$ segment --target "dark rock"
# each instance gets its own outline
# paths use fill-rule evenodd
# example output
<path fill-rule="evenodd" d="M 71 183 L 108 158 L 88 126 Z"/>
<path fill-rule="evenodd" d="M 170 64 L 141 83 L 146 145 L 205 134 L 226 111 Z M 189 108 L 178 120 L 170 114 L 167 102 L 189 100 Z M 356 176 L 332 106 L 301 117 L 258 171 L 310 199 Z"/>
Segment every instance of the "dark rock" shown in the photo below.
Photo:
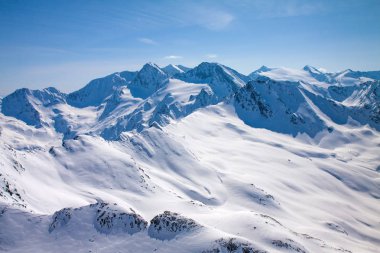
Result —
<path fill-rule="evenodd" d="M 96 208 L 96 214 L 94 224 L 95 227 L 99 232 L 108 234 L 112 233 L 116 233 L 125 232 L 129 234 L 133 234 L 141 231 L 146 229 L 148 223 L 142 217 L 131 210 L 130 213 L 124 212 L 118 209 L 116 204 L 112 205 L 105 203 L 96 203 L 90 207 Z"/>
<path fill-rule="evenodd" d="M 70 208 L 64 208 L 54 213 L 53 218 L 53 220 L 49 227 L 49 233 L 53 232 L 55 229 L 60 228 L 67 225 L 67 224 L 70 220 L 72 216 L 72 211 L 74 211 Z"/>
<path fill-rule="evenodd" d="M 148 230 L 148 234 L 152 237 L 158 239 L 165 240 L 165 239 L 169 240 L 175 237 L 175 236 L 184 232 L 189 232 L 201 227 L 201 226 L 193 220 L 185 217 L 173 212 L 165 211 L 165 212 L 156 216 L 152 219 Z"/>

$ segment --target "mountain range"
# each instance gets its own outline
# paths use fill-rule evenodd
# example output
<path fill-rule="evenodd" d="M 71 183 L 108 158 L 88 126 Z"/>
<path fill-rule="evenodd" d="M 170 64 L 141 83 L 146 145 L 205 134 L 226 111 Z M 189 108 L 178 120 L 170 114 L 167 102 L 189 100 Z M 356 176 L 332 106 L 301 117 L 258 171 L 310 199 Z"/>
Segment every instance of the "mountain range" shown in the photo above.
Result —
<path fill-rule="evenodd" d="M 0 250 L 12 252 L 307 252 L 375 252 L 380 246 L 379 200 L 380 196 L 380 131 L 380 71 L 344 71 L 332 74 L 308 65 L 301 69 L 260 67 L 247 76 L 219 63 L 204 62 L 193 68 L 172 64 L 162 68 L 154 63 L 147 63 L 138 71 L 117 72 L 91 81 L 79 90 L 66 94 L 53 87 L 40 90 L 18 89 L 1 100 L 0 133 Z"/>

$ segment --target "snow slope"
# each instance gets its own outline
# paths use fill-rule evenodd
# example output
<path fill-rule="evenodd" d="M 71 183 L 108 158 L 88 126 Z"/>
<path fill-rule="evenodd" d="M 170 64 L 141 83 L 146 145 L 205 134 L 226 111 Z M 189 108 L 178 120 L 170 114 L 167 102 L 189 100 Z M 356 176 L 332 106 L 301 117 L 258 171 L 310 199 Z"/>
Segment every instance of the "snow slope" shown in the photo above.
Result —
<path fill-rule="evenodd" d="M 135 72 L 123 71 L 125 72 L 115 73 L 105 77 L 93 80 L 80 90 L 70 93 L 67 97 L 67 102 L 71 105 L 82 108 L 89 106 L 95 106 L 99 105 L 103 102 L 105 98 L 112 94 L 114 89 L 121 86 L 125 86 L 131 82 L 135 78 L 137 73 Z"/>
<path fill-rule="evenodd" d="M 213 63 L 203 62 L 194 68 L 182 74 L 176 75 L 176 78 L 182 80 L 186 82 L 195 83 L 207 83 L 211 88 L 215 94 L 218 98 L 222 99 L 232 94 L 245 85 L 249 78 L 241 74 L 234 70 L 223 65 L 217 63 Z"/>
<path fill-rule="evenodd" d="M 262 73 L 271 71 L 272 69 L 267 67 L 267 66 L 264 65 L 262 66 L 258 69 L 249 74 L 248 76 L 253 80 L 260 76 L 261 74 Z"/>
<path fill-rule="evenodd" d="M 380 71 L 354 71 L 349 69 L 340 72 L 332 73 L 326 72 L 309 65 L 307 65 L 300 70 L 282 67 L 278 68 L 270 68 L 263 66 L 253 72 L 248 76 L 253 80 L 260 76 L 266 76 L 272 79 L 280 81 L 302 81 L 309 84 L 319 85 L 324 87 L 328 86 L 332 84 L 342 86 L 350 86 L 359 85 L 362 83 L 369 81 L 380 80 Z"/>
<path fill-rule="evenodd" d="M 162 69 L 166 74 L 170 76 L 175 76 L 173 75 L 186 72 L 190 69 L 180 65 L 176 65 L 170 64 L 165 67 L 162 68 Z"/>
<path fill-rule="evenodd" d="M 146 64 L 129 83 L 119 85 L 113 81 L 96 83 L 106 91 L 103 98 L 89 91 L 80 104 L 68 102 L 68 96 L 50 88 L 42 91 L 18 91 L 4 98 L 0 122 L 0 250 L 8 252 L 376 252 L 380 246 L 380 211 L 379 150 L 380 144 L 379 121 L 379 81 L 372 81 L 352 86 L 317 81 L 299 80 L 297 73 L 286 80 L 288 73 L 280 79 L 260 74 L 254 81 L 225 66 L 214 63 L 203 63 L 193 69 L 171 77 L 155 64 Z M 95 97 L 99 100 L 90 106 L 83 106 Z"/>

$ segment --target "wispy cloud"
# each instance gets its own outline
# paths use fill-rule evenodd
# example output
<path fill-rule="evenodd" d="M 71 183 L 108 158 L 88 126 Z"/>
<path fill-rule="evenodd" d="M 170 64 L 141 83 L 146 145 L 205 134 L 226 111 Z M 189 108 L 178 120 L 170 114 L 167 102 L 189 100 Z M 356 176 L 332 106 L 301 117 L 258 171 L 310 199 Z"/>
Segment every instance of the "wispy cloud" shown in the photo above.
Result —
<path fill-rule="evenodd" d="M 169 56 L 165 56 L 164 59 L 181 59 L 184 57 L 177 55 L 167 55 Z"/>
<path fill-rule="evenodd" d="M 216 54 L 209 54 L 205 55 L 207 57 L 205 58 L 214 59 L 218 57 L 218 55 Z"/>
<path fill-rule="evenodd" d="M 324 11 L 324 5 L 320 2 L 314 1 L 290 0 L 286 1 L 280 0 L 268 0 L 266 1 L 258 1 L 253 2 L 253 5 L 258 18 L 272 18 L 285 17 L 306 16 L 310 15 Z"/>
<path fill-rule="evenodd" d="M 225 28 L 230 25 L 230 24 L 235 18 L 232 14 L 226 11 L 212 8 L 201 8 L 197 7 L 192 10 L 191 15 L 191 20 L 197 25 L 201 26 L 210 30 L 221 30 Z"/>
<path fill-rule="evenodd" d="M 155 41 L 151 39 L 147 38 L 139 38 L 138 40 L 142 43 L 150 45 L 156 45 L 159 44 Z"/>
<path fill-rule="evenodd" d="M 215 4 L 200 3 L 189 1 L 185 3 L 181 2 L 177 2 L 173 1 L 170 5 L 173 11 L 166 12 L 162 12 L 162 9 L 152 9 L 148 6 L 148 13 L 147 17 L 144 17 L 144 22 L 147 19 L 151 20 L 154 24 L 183 27 L 196 26 L 215 31 L 222 30 L 228 27 L 233 21 L 235 17 L 231 11 L 227 8 L 223 8 L 223 3 L 219 6 L 215 6 Z"/>

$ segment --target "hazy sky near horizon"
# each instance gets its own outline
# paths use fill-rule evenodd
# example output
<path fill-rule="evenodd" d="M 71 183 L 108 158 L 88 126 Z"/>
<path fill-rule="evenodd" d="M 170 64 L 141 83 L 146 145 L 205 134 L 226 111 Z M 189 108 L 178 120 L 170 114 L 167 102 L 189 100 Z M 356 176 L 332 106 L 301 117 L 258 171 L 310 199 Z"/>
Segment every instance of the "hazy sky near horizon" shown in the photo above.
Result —
<path fill-rule="evenodd" d="M 380 70 L 380 0 L 331 0 L 327 1 L 289 0 L 192 1 L 173 0 L 141 1 L 120 1 L 76 0 L 39 1 L 0 0 L 0 95 L 3 96 L 20 87 L 38 88 L 54 86 L 65 92 L 72 91 L 83 86 L 92 79 L 122 70 L 137 70 L 146 62 L 154 62 L 162 66 L 172 63 L 194 66 L 204 61 L 219 62 L 247 74 L 261 66 L 301 68 L 307 64 L 323 68 L 333 72 L 349 68 L 357 70 Z"/>

